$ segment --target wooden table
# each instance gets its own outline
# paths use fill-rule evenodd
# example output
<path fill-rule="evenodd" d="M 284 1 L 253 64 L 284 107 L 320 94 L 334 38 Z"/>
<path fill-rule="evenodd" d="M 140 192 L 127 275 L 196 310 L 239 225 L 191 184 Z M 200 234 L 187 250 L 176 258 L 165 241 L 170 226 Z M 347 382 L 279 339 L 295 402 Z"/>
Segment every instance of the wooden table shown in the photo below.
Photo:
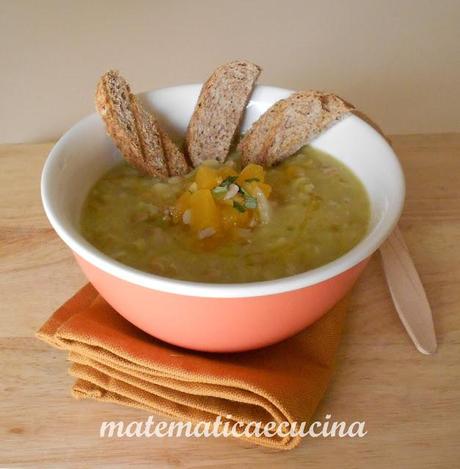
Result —
<path fill-rule="evenodd" d="M 407 175 L 407 201 L 400 225 L 412 254 L 434 311 L 439 350 L 433 357 L 419 354 L 406 335 L 393 308 L 384 280 L 378 255 L 374 256 L 355 291 L 334 379 L 316 415 L 319 421 L 328 413 L 336 420 L 352 421 L 365 420 L 368 433 L 363 439 L 307 439 L 294 451 L 278 452 L 226 439 L 160 439 L 146 438 L 100 439 L 97 434 L 102 420 L 146 420 L 143 411 L 88 401 L 74 401 L 69 394 L 72 378 L 67 375 L 65 356 L 34 338 L 34 332 L 52 312 L 85 282 L 68 250 L 51 229 L 42 210 L 39 193 L 40 170 L 52 144 L 0 146 L 0 306 L 1 425 L 0 466 L 65 466 L 94 467 L 102 465 L 150 464 L 159 467 L 245 467 L 446 468 L 460 467 L 460 134 L 434 135 L 396 136 L 392 138 Z"/>

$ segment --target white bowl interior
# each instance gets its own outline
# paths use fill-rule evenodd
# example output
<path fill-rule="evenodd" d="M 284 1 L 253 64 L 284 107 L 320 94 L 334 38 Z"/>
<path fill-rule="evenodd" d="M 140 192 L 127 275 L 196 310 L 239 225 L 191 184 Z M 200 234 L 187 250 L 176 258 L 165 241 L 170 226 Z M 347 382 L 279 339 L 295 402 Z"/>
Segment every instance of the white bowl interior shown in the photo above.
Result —
<path fill-rule="evenodd" d="M 174 292 L 178 284 L 188 284 L 188 293 L 204 296 L 247 296 L 279 292 L 306 286 L 331 277 L 355 265 L 376 250 L 397 222 L 401 211 L 404 198 L 404 178 L 397 158 L 392 149 L 382 136 L 368 124 L 353 114 L 332 127 L 312 142 L 313 146 L 330 154 L 345 164 L 360 178 L 367 190 L 371 204 L 371 219 L 368 235 L 351 251 L 332 263 L 309 272 L 285 279 L 258 283 L 267 286 L 258 290 L 257 284 L 246 284 L 246 293 L 240 288 L 239 293 L 230 290 L 236 286 L 219 286 L 170 280 L 136 271 L 108 258 L 86 242 L 79 232 L 79 219 L 82 205 L 89 190 L 101 175 L 122 159 L 121 155 L 105 132 L 105 127 L 98 115 L 93 114 L 79 122 L 64 135 L 52 150 L 44 168 L 42 180 L 42 196 L 45 209 L 51 223 L 61 237 L 75 252 L 105 270 L 144 286 Z M 202 85 L 185 85 L 157 90 L 139 95 L 146 107 L 152 109 L 165 127 L 174 135 L 183 135 L 193 110 Z M 248 105 L 242 127 L 243 132 L 273 103 L 289 95 L 292 91 L 275 87 L 257 86 Z"/>

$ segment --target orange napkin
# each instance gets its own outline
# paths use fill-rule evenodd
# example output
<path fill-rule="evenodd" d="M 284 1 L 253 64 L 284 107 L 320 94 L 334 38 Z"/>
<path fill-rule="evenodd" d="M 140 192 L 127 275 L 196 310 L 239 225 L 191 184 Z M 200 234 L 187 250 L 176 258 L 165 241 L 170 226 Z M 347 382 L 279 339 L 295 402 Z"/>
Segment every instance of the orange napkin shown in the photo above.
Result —
<path fill-rule="evenodd" d="M 126 321 L 88 284 L 56 311 L 37 333 L 39 338 L 69 353 L 70 374 L 76 378 L 71 392 L 76 399 L 90 398 L 140 408 L 177 421 L 214 422 L 217 416 L 221 416 L 224 423 L 274 422 L 278 425 L 283 422 L 309 422 L 328 384 L 346 313 L 346 301 L 342 301 L 320 320 L 297 335 L 281 343 L 255 351 L 227 354 L 214 354 L 191 351 L 167 344 L 148 335 Z M 300 437 L 253 437 L 245 438 L 253 443 L 281 449 L 291 449 L 299 443 Z"/>

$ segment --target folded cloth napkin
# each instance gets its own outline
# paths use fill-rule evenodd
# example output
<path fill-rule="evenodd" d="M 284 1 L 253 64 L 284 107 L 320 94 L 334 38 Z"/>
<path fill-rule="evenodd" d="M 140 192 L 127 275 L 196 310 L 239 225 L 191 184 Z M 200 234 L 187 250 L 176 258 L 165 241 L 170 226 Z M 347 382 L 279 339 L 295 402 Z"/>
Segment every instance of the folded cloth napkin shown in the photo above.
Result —
<path fill-rule="evenodd" d="M 141 331 L 123 318 L 88 284 L 56 311 L 37 333 L 38 337 L 52 345 L 69 352 L 70 374 L 76 378 L 72 391 L 73 396 L 78 399 L 90 398 L 140 408 L 180 422 L 214 422 L 219 415 L 228 428 L 238 421 L 240 425 L 261 421 L 262 428 L 270 422 L 275 422 L 275 428 L 284 422 L 308 422 L 326 389 L 330 376 L 346 313 L 346 300 L 342 301 L 321 319 L 297 335 L 276 345 L 249 352 L 218 354 L 191 351 L 162 342 Z M 256 444 L 283 449 L 294 448 L 301 441 L 299 436 L 261 436 L 241 437 Z"/>

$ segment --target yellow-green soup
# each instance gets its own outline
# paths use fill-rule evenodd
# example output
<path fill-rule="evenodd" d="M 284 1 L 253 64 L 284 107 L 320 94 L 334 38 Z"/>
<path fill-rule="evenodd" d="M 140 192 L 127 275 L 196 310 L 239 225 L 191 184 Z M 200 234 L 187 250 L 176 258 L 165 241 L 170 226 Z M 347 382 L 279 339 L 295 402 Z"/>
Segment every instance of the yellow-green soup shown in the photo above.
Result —
<path fill-rule="evenodd" d="M 368 196 L 362 183 L 348 168 L 331 156 L 307 146 L 277 166 L 266 170 L 266 182 L 273 188 L 269 198 L 270 221 L 241 231 L 241 236 L 218 242 L 197 239 L 185 224 L 172 222 L 171 208 L 193 180 L 194 172 L 182 178 L 177 177 L 164 181 L 142 175 L 125 163 L 116 166 L 98 180 L 87 197 L 81 216 L 82 235 L 99 250 L 122 263 L 140 270 L 168 277 L 192 281 L 226 283 L 263 281 L 294 275 L 323 265 L 343 255 L 358 243 L 366 233 L 370 215 Z M 226 164 L 239 166 L 238 155 L 233 155 Z"/>

